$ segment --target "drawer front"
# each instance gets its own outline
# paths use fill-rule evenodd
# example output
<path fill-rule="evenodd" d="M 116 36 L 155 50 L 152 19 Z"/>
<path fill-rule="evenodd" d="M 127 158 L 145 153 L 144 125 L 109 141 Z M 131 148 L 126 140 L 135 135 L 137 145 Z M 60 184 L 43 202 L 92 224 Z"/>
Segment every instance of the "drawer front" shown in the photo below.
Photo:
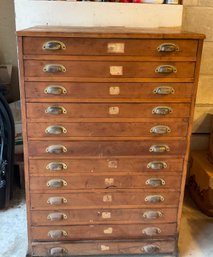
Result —
<path fill-rule="evenodd" d="M 175 241 L 167 238 L 159 241 L 155 240 L 150 240 L 140 241 L 136 240 L 132 241 L 128 240 L 129 241 L 114 241 L 116 240 L 111 241 L 75 242 L 53 243 L 55 244 L 47 243 L 33 243 L 32 250 L 33 248 L 33 256 L 56 256 L 57 254 L 61 256 L 80 255 L 95 255 L 118 254 L 142 254 L 173 253 L 176 249 L 176 245 Z"/>
<path fill-rule="evenodd" d="M 34 176 L 30 178 L 30 190 L 38 192 L 45 192 L 49 191 L 56 192 L 59 190 L 66 190 L 89 189 L 122 188 L 120 189 L 131 188 L 145 188 L 149 189 L 158 188 L 174 188 L 174 185 L 178 190 L 180 187 L 181 177 L 179 174 L 175 175 L 169 175 L 150 173 L 151 174 L 138 175 L 130 174 L 132 175 L 124 174 L 115 174 L 95 175 L 90 174 L 74 175 L 69 176 L 65 177 L 64 176 L 56 177 L 42 177 L 34 177 Z"/>
<path fill-rule="evenodd" d="M 103 61 L 105 60 L 97 61 L 69 61 L 59 60 L 55 61 L 49 60 L 50 61 L 34 60 L 24 60 L 24 66 L 25 76 L 28 77 L 69 77 L 102 78 L 158 78 L 193 78 L 195 69 L 195 62 L 167 62 L 163 61 L 157 62 L 145 62 L 137 61 L 133 62 L 115 61 Z"/>
<path fill-rule="evenodd" d="M 47 158 L 67 156 L 82 156 L 80 157 L 89 156 L 133 156 L 138 155 L 138 156 L 150 154 L 154 156 L 161 155 L 169 153 L 171 155 L 183 155 L 185 151 L 186 147 L 186 140 L 180 140 L 179 141 L 173 140 L 152 140 L 148 141 L 142 141 L 67 141 L 29 141 L 28 146 L 29 152 L 29 156 L 42 156 L 43 158 Z"/>
<path fill-rule="evenodd" d="M 129 137 L 133 136 L 138 137 L 154 137 L 152 136 L 161 137 L 184 137 L 187 133 L 188 124 L 187 119 L 180 121 L 173 121 L 169 120 L 156 122 L 140 122 L 142 123 L 130 122 L 126 123 L 112 122 L 108 123 L 104 122 L 90 123 L 86 122 L 82 123 L 34 123 L 28 123 L 28 138 L 36 138 L 38 137 L 47 139 L 53 137 L 107 137 Z"/>
<path fill-rule="evenodd" d="M 72 210 L 61 210 L 39 211 L 32 211 L 31 214 L 32 226 L 53 225 L 64 225 L 97 224 L 129 224 L 152 223 L 169 223 L 176 222 L 177 214 L 177 208 L 141 209 L 108 209 L 96 209 Z"/>
<path fill-rule="evenodd" d="M 197 40 L 184 40 L 166 39 L 160 40 L 142 39 L 144 40 L 136 39 L 113 39 L 85 38 L 56 38 L 48 37 L 44 38 L 38 37 L 25 37 L 23 41 L 24 50 L 24 54 L 41 54 L 50 55 L 54 54 L 59 55 L 119 55 L 154 56 L 162 57 L 171 56 L 177 57 L 180 56 L 189 57 L 196 56 L 197 48 Z"/>
<path fill-rule="evenodd" d="M 63 121 L 67 118 L 132 118 L 158 118 L 160 119 L 168 117 L 174 118 L 183 117 L 189 117 L 190 113 L 190 104 L 179 104 L 167 103 L 169 104 L 161 103 L 153 103 L 149 104 L 137 103 L 132 104 L 118 103 L 89 103 L 91 104 L 83 103 L 27 103 L 27 117 L 31 119 L 41 120 L 48 121 Z"/>
<path fill-rule="evenodd" d="M 73 173 L 82 173 L 89 172 L 92 174 L 98 174 L 104 172 L 109 172 L 112 174 L 115 172 L 155 172 L 157 175 L 160 171 L 169 174 L 169 173 L 176 172 L 180 173 L 182 171 L 183 163 L 183 159 L 178 158 L 172 159 L 168 157 L 159 157 L 155 158 L 151 157 L 139 158 L 115 158 L 99 159 L 94 158 L 90 159 L 81 158 L 79 159 L 59 159 L 35 160 L 31 159 L 29 162 L 30 175 L 35 176 L 35 175 L 58 176 L 66 176 Z"/>
<path fill-rule="evenodd" d="M 80 83 L 70 82 L 66 83 L 60 82 L 25 82 L 26 99 L 37 98 L 48 98 L 50 101 L 59 100 L 64 103 L 64 99 L 76 101 L 87 99 L 99 101 L 110 100 L 122 99 L 131 100 L 135 99 L 160 100 L 165 101 L 163 100 L 171 101 L 181 99 L 191 100 L 193 89 L 193 83 L 115 83 Z"/>
<path fill-rule="evenodd" d="M 47 194 L 31 193 L 31 206 L 32 210 L 51 210 L 54 208 L 66 209 L 69 208 L 103 208 L 110 207 L 117 208 L 126 207 L 130 208 L 135 206 L 143 208 L 156 207 L 175 207 L 178 205 L 179 197 L 179 192 L 165 190 L 161 189 L 151 190 L 129 190 L 120 190 L 116 192 L 111 190 L 105 191 L 98 191 L 78 192 L 72 193 L 74 192 L 59 194 L 61 193 Z"/>
<path fill-rule="evenodd" d="M 150 238 L 155 237 L 156 238 L 164 236 L 176 236 L 176 223 L 170 224 L 144 224 L 122 225 L 86 225 L 64 226 L 53 226 L 35 227 L 31 227 L 32 235 L 32 240 L 43 241 L 48 241 L 46 240 L 55 241 L 79 240 L 98 239 L 106 239 L 104 240 L 113 239 L 126 239 L 139 238 L 137 239 Z"/>

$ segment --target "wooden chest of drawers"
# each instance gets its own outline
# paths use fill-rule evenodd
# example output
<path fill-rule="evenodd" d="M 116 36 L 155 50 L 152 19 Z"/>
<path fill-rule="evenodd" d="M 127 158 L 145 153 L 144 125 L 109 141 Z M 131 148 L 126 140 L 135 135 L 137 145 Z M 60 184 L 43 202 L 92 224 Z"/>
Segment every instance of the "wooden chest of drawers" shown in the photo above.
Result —
<path fill-rule="evenodd" d="M 18 32 L 20 76 L 24 140 L 29 242 L 29 255 L 34 256 L 56 256 L 138 254 L 173 256 L 177 255 L 177 241 L 182 207 L 186 168 L 202 47 L 204 35 L 177 31 L 110 28 L 90 28 L 38 27 Z"/>

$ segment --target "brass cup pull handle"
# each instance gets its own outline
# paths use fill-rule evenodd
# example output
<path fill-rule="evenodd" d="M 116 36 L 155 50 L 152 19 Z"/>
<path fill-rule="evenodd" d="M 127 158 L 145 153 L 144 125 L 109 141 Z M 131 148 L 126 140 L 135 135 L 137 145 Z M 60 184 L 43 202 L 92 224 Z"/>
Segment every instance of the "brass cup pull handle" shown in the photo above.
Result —
<path fill-rule="evenodd" d="M 150 132 L 156 134 L 166 134 L 171 132 L 171 129 L 167 126 L 161 125 L 157 125 L 159 126 L 155 126 L 150 129 Z"/>
<path fill-rule="evenodd" d="M 67 169 L 67 165 L 65 163 L 59 162 L 53 162 L 49 163 L 46 167 L 46 169 L 48 169 L 52 171 L 59 171 Z"/>
<path fill-rule="evenodd" d="M 48 73 L 60 73 L 64 72 L 62 73 L 66 72 L 66 70 L 65 66 L 64 66 L 61 64 L 46 64 L 43 68 L 43 72 Z"/>
<path fill-rule="evenodd" d="M 46 134 L 55 135 L 63 134 L 64 132 L 64 134 L 67 133 L 67 129 L 66 129 L 62 126 L 50 126 L 46 128 L 45 132 Z"/>
<path fill-rule="evenodd" d="M 64 153 L 67 152 L 66 146 L 65 148 L 63 145 L 52 145 L 48 147 L 47 146 L 46 151 L 47 153 L 58 154 Z"/>
<path fill-rule="evenodd" d="M 146 211 L 145 213 L 144 211 L 143 217 L 147 219 L 157 219 L 163 216 L 163 214 L 159 211 Z"/>
<path fill-rule="evenodd" d="M 169 65 L 161 65 L 159 66 L 155 69 L 156 74 L 157 73 L 162 74 L 168 74 L 175 73 L 177 72 L 177 68 L 175 66 Z"/>
<path fill-rule="evenodd" d="M 165 162 L 161 161 L 151 161 L 153 162 L 149 162 L 147 166 L 147 168 L 155 170 L 167 168 L 167 164 Z"/>
<path fill-rule="evenodd" d="M 148 254 L 152 253 L 156 253 L 160 251 L 160 247 L 157 245 L 147 245 L 143 247 L 143 251 L 146 253 L 150 253 Z"/>
<path fill-rule="evenodd" d="M 43 44 L 42 49 L 45 50 L 55 51 L 58 50 L 65 50 L 66 48 L 65 44 L 63 42 L 55 40 L 50 40 L 52 41 L 48 41 Z"/>
<path fill-rule="evenodd" d="M 152 203 L 159 203 L 164 201 L 164 197 L 160 195 L 149 195 L 145 197 L 145 202 Z"/>
<path fill-rule="evenodd" d="M 67 215 L 66 215 L 63 213 L 59 213 L 55 212 L 57 213 L 50 213 L 47 217 L 48 220 L 53 221 L 66 220 L 67 219 Z"/>
<path fill-rule="evenodd" d="M 65 108 L 61 106 L 49 106 L 45 111 L 45 113 L 49 114 L 54 115 L 66 114 L 67 112 Z"/>
<path fill-rule="evenodd" d="M 67 186 L 67 182 L 65 180 L 61 179 L 51 179 L 53 180 L 49 180 L 47 183 L 47 187 L 54 188 L 61 188 Z"/>
<path fill-rule="evenodd" d="M 163 95 L 167 95 L 174 94 L 175 92 L 174 88 L 166 86 L 162 86 L 155 88 L 153 91 L 154 94 Z"/>
<path fill-rule="evenodd" d="M 179 51 L 179 46 L 173 43 L 164 43 L 157 47 L 158 52 L 175 52 Z"/>
<path fill-rule="evenodd" d="M 151 178 L 147 180 L 146 180 L 145 184 L 149 186 L 156 187 L 160 186 L 164 186 L 166 184 L 164 180 L 163 179 L 155 178 Z"/>
<path fill-rule="evenodd" d="M 68 253 L 67 249 L 60 247 L 54 247 L 50 249 L 49 250 L 49 254 L 52 256 L 58 256 Z"/>
<path fill-rule="evenodd" d="M 53 239 L 58 239 L 64 237 L 68 236 L 67 235 L 67 232 L 63 230 L 51 230 L 48 232 L 48 236 Z"/>
<path fill-rule="evenodd" d="M 162 153 L 170 151 L 170 149 L 168 145 L 152 145 L 149 150 L 151 152 L 158 153 Z"/>
<path fill-rule="evenodd" d="M 49 199 L 48 197 L 47 203 L 51 205 L 59 205 L 67 203 L 67 199 L 63 197 L 50 197 Z"/>
<path fill-rule="evenodd" d="M 153 236 L 157 235 L 161 233 L 161 230 L 157 227 L 148 227 L 144 229 L 143 229 L 142 233 L 148 236 Z"/>
<path fill-rule="evenodd" d="M 161 115 L 167 115 L 171 113 L 172 113 L 172 108 L 167 106 L 158 106 L 154 108 L 153 107 L 152 114 Z"/>
<path fill-rule="evenodd" d="M 60 95 L 67 94 L 67 90 L 62 86 L 58 85 L 50 85 L 44 89 L 44 93 L 46 94 L 55 95 Z"/>

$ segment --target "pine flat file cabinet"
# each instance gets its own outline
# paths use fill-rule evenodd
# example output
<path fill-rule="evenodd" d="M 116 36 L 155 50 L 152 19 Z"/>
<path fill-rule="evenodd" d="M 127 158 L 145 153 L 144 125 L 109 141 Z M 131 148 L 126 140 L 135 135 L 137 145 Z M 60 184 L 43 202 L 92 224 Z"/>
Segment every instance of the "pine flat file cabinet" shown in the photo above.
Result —
<path fill-rule="evenodd" d="M 184 190 L 188 153 L 202 48 L 204 35 L 163 29 L 106 28 L 49 27 L 32 28 L 18 32 L 19 59 L 25 160 L 26 192 L 28 217 L 29 256 L 122 255 L 128 254 L 173 256 L 177 256 L 177 245 Z"/>

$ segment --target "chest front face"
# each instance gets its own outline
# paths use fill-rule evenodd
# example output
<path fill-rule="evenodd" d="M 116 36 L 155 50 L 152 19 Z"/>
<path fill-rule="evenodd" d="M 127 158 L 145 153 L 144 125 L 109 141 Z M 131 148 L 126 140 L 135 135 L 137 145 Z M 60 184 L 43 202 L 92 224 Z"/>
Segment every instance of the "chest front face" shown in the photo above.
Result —
<path fill-rule="evenodd" d="M 30 248 L 33 256 L 59 255 L 64 256 L 77 255 L 124 254 L 147 254 L 166 253 L 175 255 L 185 179 L 189 142 L 202 43 L 202 35 L 154 31 L 106 29 L 96 28 L 91 31 L 87 28 L 79 30 L 70 28 L 65 32 L 34 30 L 19 33 L 19 49 L 21 92 L 23 115 L 25 153 L 27 161 L 26 166 L 27 195 L 30 200 L 28 205 Z"/>

